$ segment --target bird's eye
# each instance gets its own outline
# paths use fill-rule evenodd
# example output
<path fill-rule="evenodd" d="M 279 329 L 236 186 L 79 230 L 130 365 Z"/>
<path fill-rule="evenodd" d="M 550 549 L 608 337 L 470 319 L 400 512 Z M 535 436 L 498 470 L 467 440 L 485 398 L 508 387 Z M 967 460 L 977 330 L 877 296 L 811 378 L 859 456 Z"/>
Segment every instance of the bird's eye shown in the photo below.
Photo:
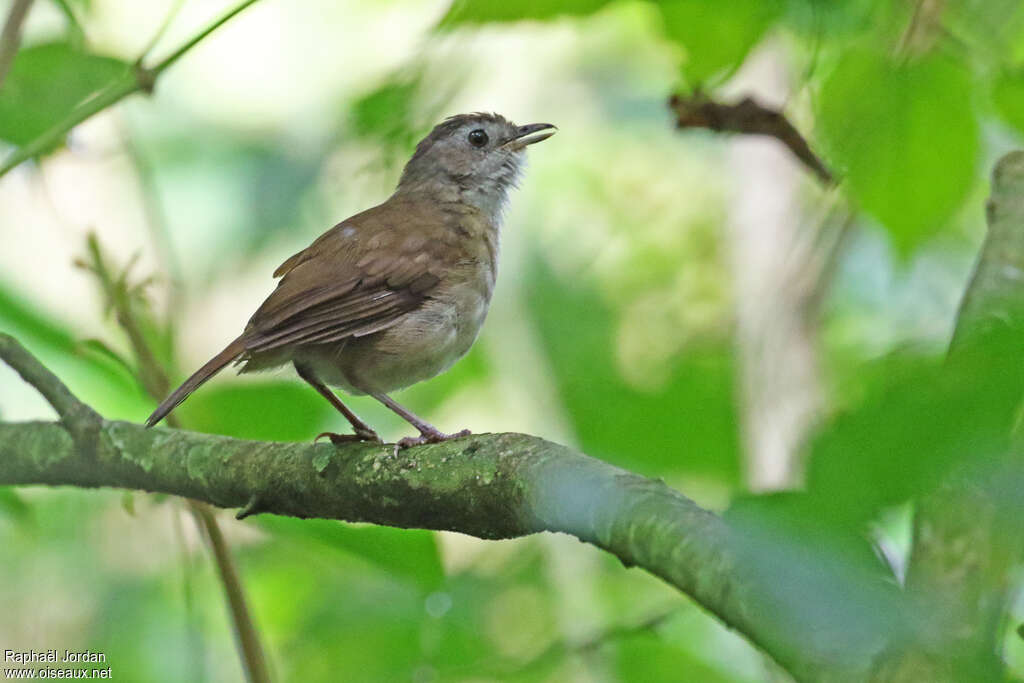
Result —
<path fill-rule="evenodd" d="M 467 138 L 470 144 L 479 148 L 485 146 L 488 142 L 489 139 L 487 133 L 481 129 L 475 129 L 469 133 Z"/>

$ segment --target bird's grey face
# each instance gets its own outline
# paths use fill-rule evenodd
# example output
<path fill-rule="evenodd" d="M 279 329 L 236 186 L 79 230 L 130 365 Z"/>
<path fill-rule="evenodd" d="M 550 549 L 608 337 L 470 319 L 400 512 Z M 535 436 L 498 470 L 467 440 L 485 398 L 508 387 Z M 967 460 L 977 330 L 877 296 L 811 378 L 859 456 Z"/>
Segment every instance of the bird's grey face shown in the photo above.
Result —
<path fill-rule="evenodd" d="M 518 126 L 497 114 L 470 114 L 451 117 L 437 126 L 417 147 L 415 154 L 407 165 L 400 184 L 437 182 L 457 184 L 464 191 L 486 195 L 500 195 L 497 201 L 503 201 L 504 195 L 516 182 L 524 159 L 526 146 L 545 139 L 554 134 L 555 126 L 546 123 Z"/>

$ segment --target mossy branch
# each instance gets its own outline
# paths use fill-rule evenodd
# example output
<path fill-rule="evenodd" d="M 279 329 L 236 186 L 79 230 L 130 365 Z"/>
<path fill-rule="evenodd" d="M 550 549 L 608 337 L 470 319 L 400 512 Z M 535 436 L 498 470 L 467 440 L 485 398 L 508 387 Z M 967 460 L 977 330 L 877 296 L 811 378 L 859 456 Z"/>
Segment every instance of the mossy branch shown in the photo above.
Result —
<path fill-rule="evenodd" d="M 804 631 L 778 628 L 776 616 L 762 607 L 778 601 L 770 574 L 760 572 L 739 539 L 722 519 L 658 481 L 633 474 L 538 437 L 514 433 L 480 435 L 396 452 L 393 446 L 370 444 L 344 445 L 258 442 L 102 419 L 84 406 L 12 337 L 0 334 L 0 356 L 47 396 L 57 396 L 63 422 L 0 423 L 0 485 L 59 485 L 124 488 L 178 495 L 226 508 L 241 508 L 244 515 L 263 513 L 374 523 L 398 527 L 457 531 L 486 539 L 511 538 L 544 531 L 568 533 L 615 554 L 626 566 L 639 566 L 674 585 L 775 658 L 802 680 L 842 679 L 845 665 L 869 659 L 857 652 L 837 663 L 834 646 L 814 634 L 825 626 L 807 621 Z M 88 443 L 72 437 L 72 433 L 90 434 Z"/>

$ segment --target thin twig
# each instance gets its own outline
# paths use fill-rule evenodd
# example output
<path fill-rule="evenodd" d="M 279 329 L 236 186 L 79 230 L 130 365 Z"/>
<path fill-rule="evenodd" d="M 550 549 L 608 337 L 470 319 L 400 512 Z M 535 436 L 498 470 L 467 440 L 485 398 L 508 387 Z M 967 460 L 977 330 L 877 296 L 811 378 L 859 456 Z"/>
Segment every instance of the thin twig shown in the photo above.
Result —
<path fill-rule="evenodd" d="M 174 0 L 174 3 L 166 14 L 157 30 L 143 49 L 138 61 L 145 60 L 163 37 L 182 7 L 184 0 Z"/>
<path fill-rule="evenodd" d="M 1 89 L 19 48 L 21 32 L 21 28 L 31 6 L 33 0 L 14 0 L 0 35 L 0 87 Z"/>
<path fill-rule="evenodd" d="M 152 67 L 146 67 L 140 61 L 120 78 L 99 91 L 72 110 L 66 117 L 30 142 L 14 151 L 0 166 L 0 177 L 25 161 L 35 157 L 59 143 L 73 127 L 136 92 L 152 92 L 158 77 L 197 44 L 230 19 L 258 0 L 245 0 L 221 17 L 169 55 Z"/>
<path fill-rule="evenodd" d="M 74 46 L 78 47 L 86 42 L 86 34 L 75 12 L 69 3 L 69 0 L 53 0 L 67 21 L 69 33 L 68 38 L 69 42 Z"/>
<path fill-rule="evenodd" d="M 95 455 L 99 445 L 99 434 L 104 423 L 102 416 L 89 406 L 80 401 L 68 388 L 64 383 L 45 367 L 15 339 L 9 335 L 0 332 L 0 359 L 14 369 L 27 383 L 35 388 L 55 410 L 60 418 L 62 425 L 79 449 L 88 457 Z"/>
<path fill-rule="evenodd" d="M 203 30 L 149 70 L 155 77 L 171 66 L 200 42 L 225 23 L 257 1 L 258 0 L 245 0 L 212 23 Z"/>
<path fill-rule="evenodd" d="M 54 409 L 63 422 L 85 419 L 98 422 L 103 420 L 101 416 L 77 398 L 60 379 L 44 366 L 14 338 L 7 334 L 0 332 L 0 359 L 15 370 L 23 380 L 37 390 Z"/>
<path fill-rule="evenodd" d="M 673 94 L 669 101 L 669 105 L 676 117 L 676 128 L 704 128 L 718 132 L 733 132 L 747 134 L 767 135 L 778 139 L 809 169 L 826 185 L 835 185 L 835 177 L 825 164 L 811 149 L 807 141 L 782 112 L 767 108 L 748 97 L 735 104 L 727 104 L 711 100 L 698 92 L 688 96 Z"/>
<path fill-rule="evenodd" d="M 95 233 L 89 233 L 87 237 L 87 247 L 90 259 L 87 264 L 97 277 L 109 306 L 114 312 L 119 325 L 126 334 L 137 359 L 139 378 L 145 390 L 157 401 L 169 391 L 170 382 L 161 365 L 157 360 L 136 316 L 131 302 L 129 289 L 126 281 L 117 279 L 110 271 L 103 256 Z"/>
<path fill-rule="evenodd" d="M 198 501 L 188 500 L 190 508 L 204 534 L 215 557 L 219 574 L 227 595 L 238 645 L 243 654 L 243 662 L 246 668 L 247 680 L 253 683 L 269 682 L 271 678 L 264 653 L 257 630 L 253 624 L 240 578 L 231 555 L 212 509 L 208 504 Z"/>
<path fill-rule="evenodd" d="M 259 634 L 252 618 L 238 573 L 212 510 L 206 503 L 186 498 L 189 508 L 207 539 L 221 578 L 247 678 L 252 683 L 267 683 L 271 680 Z M 114 311 L 119 324 L 128 336 L 139 366 L 139 378 L 147 392 L 156 400 L 163 399 L 170 387 L 170 382 L 147 340 L 132 304 L 131 289 L 126 275 L 115 277 L 105 260 L 97 238 L 93 233 L 86 238 L 90 261 L 86 264 L 97 276 L 109 305 Z M 169 425 L 177 428 L 181 426 L 173 414 L 168 421 Z"/>

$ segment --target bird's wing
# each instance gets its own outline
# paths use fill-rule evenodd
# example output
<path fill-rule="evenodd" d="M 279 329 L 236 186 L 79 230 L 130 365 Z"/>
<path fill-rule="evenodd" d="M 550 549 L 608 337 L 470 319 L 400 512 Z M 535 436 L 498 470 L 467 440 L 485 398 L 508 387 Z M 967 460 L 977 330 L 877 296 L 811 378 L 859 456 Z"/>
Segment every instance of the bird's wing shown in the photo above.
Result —
<path fill-rule="evenodd" d="M 420 231 L 409 231 L 411 223 L 435 218 L 418 215 L 407 207 L 390 207 L 385 204 L 343 222 L 317 239 L 310 247 L 288 259 L 274 274 L 283 276 L 277 288 L 251 318 L 243 336 L 247 352 L 259 352 L 290 345 L 329 343 L 373 333 L 393 325 L 406 313 L 418 307 L 440 283 L 444 270 L 444 252 L 451 247 L 445 240 L 426 240 Z M 396 221 L 402 221 L 403 230 L 395 230 Z"/>

